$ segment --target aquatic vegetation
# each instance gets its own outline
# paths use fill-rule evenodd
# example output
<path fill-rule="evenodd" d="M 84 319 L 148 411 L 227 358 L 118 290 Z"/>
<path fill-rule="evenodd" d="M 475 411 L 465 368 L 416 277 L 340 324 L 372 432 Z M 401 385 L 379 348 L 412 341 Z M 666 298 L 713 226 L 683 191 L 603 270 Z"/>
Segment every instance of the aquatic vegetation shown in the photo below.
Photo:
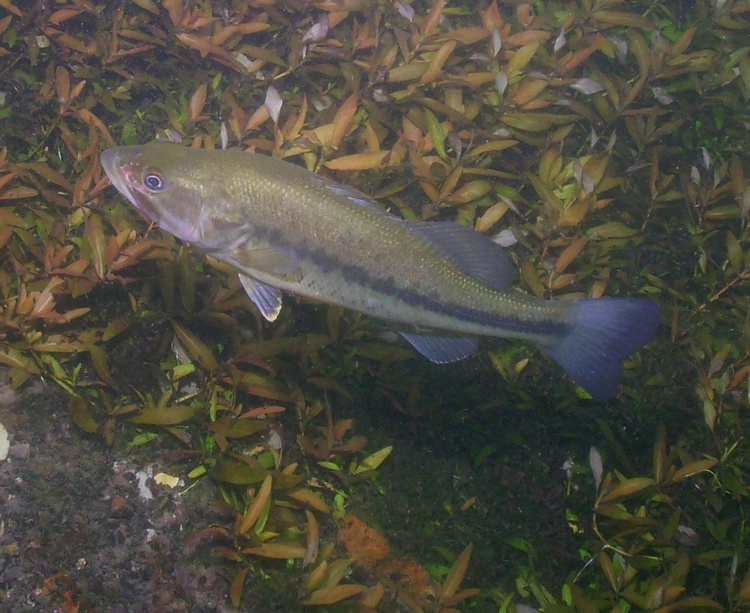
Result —
<path fill-rule="evenodd" d="M 746 413 L 748 402 L 748 248 L 749 4 L 738 0 L 679 2 L 448 3 L 438 0 L 281 2 L 247 1 L 0 2 L 0 359 L 17 389 L 40 376 L 67 392 L 72 422 L 110 444 L 178 446 L 176 468 L 191 483 L 210 478 L 234 522 L 193 528 L 195 545 L 215 552 L 233 604 L 263 603 L 328 610 L 493 610 L 508 611 L 747 610 L 750 606 Z M 665 327 L 657 340 L 627 361 L 620 395 L 602 408 L 590 407 L 585 392 L 553 375 L 554 365 L 519 344 L 501 344 L 470 364 L 444 369 L 421 363 L 374 321 L 340 309 L 294 302 L 267 326 L 228 267 L 147 226 L 110 187 L 98 159 L 104 148 L 148 142 L 157 136 L 197 147 L 243 147 L 286 159 L 361 190 L 406 219 L 458 221 L 498 240 L 520 267 L 520 286 L 536 296 L 559 299 L 621 295 L 650 297 L 663 305 Z M 429 592 L 416 594 L 392 576 L 393 568 Z M 512 513 L 529 508 L 525 521 L 545 521 L 553 528 L 536 531 Z"/>

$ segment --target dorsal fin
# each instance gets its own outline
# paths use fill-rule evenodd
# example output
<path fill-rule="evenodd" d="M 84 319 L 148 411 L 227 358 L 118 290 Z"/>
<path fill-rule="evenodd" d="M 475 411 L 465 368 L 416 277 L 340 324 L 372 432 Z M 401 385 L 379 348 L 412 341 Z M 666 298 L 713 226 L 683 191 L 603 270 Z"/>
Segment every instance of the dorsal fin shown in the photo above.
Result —
<path fill-rule="evenodd" d="M 434 222 L 404 221 L 409 230 L 417 234 L 451 260 L 469 275 L 498 290 L 509 287 L 515 272 L 515 265 L 500 246 L 484 235 L 471 229 L 452 222 Z"/>

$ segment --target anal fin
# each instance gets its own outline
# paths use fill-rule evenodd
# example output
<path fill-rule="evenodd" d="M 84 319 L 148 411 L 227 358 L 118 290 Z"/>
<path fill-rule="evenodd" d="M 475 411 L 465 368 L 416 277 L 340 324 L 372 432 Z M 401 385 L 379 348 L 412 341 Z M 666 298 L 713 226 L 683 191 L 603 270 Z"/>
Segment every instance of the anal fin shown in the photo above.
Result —
<path fill-rule="evenodd" d="M 445 363 L 454 362 L 465 358 L 473 354 L 478 350 L 479 342 L 477 338 L 456 336 L 442 336 L 430 333 L 417 333 L 398 331 L 417 351 L 430 360 L 436 363 Z"/>

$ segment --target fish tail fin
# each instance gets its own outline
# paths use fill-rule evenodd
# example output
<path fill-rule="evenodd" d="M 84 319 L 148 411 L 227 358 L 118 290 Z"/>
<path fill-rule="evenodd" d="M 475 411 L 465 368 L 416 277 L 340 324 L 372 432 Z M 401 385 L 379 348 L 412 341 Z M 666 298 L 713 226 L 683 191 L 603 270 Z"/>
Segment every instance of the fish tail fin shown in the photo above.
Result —
<path fill-rule="evenodd" d="M 566 318 L 572 326 L 572 330 L 555 343 L 539 347 L 548 355 L 556 361 L 575 382 L 586 390 L 596 400 L 605 401 L 613 397 L 619 386 L 623 360 L 649 341 L 660 322 L 660 307 L 650 300 L 617 298 L 603 298 L 571 302 Z"/>

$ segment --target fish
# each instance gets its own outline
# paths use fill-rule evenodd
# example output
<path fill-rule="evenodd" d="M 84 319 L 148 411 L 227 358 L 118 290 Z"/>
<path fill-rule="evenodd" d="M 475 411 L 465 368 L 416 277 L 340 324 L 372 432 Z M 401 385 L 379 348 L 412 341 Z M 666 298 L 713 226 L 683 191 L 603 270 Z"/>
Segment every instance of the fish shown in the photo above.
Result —
<path fill-rule="evenodd" d="M 110 148 L 101 154 L 101 163 L 112 184 L 148 221 L 237 270 L 243 288 L 265 319 L 273 323 L 281 311 L 283 291 L 346 308 L 386 321 L 421 354 L 435 363 L 450 363 L 477 353 L 481 337 L 504 337 L 532 344 L 560 365 L 574 381 L 598 401 L 611 400 L 619 388 L 624 360 L 650 340 L 661 322 L 660 306 L 648 299 L 611 297 L 563 301 L 538 298 L 511 287 L 517 268 L 502 248 L 485 235 L 450 221 L 408 221 L 390 213 L 365 194 L 284 160 L 243 150 L 207 150 L 163 143 Z"/>

